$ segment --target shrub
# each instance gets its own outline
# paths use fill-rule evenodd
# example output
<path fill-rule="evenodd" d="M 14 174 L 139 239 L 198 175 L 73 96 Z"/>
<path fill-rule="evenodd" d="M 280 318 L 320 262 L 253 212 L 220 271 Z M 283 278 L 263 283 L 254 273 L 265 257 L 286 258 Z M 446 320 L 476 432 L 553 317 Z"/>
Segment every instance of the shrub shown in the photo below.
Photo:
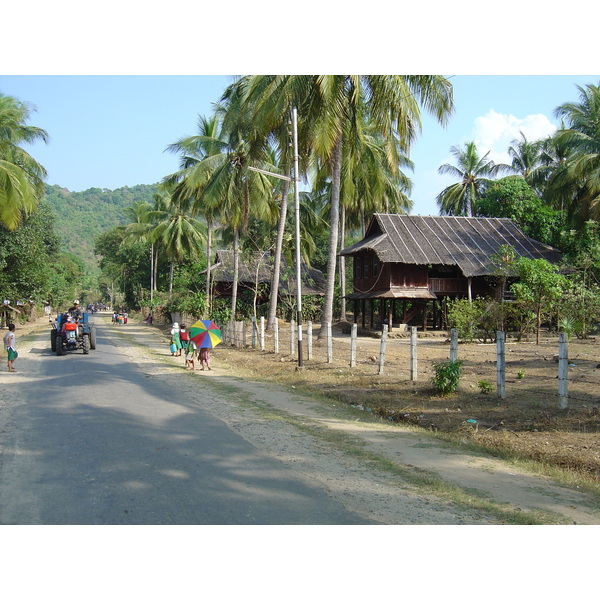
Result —
<path fill-rule="evenodd" d="M 431 380 L 432 384 L 440 395 L 446 395 L 455 391 L 458 386 L 460 378 L 460 371 L 463 361 L 449 361 L 445 362 L 434 364 L 435 375 Z"/>
<path fill-rule="evenodd" d="M 478 382 L 479 390 L 480 388 L 481 393 L 486 394 L 486 395 L 491 393 L 494 389 L 493 385 L 489 382 L 485 380 L 482 380 Z"/>

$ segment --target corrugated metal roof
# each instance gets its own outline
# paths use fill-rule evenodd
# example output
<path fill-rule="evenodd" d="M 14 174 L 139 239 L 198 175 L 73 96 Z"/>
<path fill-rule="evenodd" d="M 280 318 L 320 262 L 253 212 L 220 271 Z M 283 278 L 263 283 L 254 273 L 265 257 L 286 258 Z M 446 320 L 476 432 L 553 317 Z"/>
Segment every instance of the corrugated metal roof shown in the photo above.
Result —
<path fill-rule="evenodd" d="M 466 277 L 492 274 L 493 268 L 490 258 L 504 245 L 511 245 L 519 256 L 531 259 L 543 258 L 554 264 L 561 260 L 561 253 L 554 248 L 526 236 L 511 219 L 440 216 L 419 216 L 375 213 L 371 221 L 364 239 L 342 250 L 339 254 L 349 256 L 368 249 L 374 251 L 381 262 L 386 262 L 422 265 L 457 265 Z"/>

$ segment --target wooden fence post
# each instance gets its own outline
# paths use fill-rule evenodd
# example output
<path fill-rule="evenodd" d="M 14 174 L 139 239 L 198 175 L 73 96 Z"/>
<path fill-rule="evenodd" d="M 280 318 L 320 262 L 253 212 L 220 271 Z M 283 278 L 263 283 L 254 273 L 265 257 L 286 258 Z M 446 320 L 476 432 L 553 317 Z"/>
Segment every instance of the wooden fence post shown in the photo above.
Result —
<path fill-rule="evenodd" d="M 505 399 L 506 395 L 505 383 L 506 379 L 505 345 L 505 331 L 497 331 L 496 333 L 497 343 L 496 341 L 497 349 L 497 396 L 502 399 Z"/>
<path fill-rule="evenodd" d="M 256 319 L 253 315 L 251 318 L 251 341 L 252 349 L 256 349 L 257 335 L 257 326 Z"/>
<path fill-rule="evenodd" d="M 313 352 L 313 334 L 312 330 L 313 326 L 312 321 L 308 321 L 307 324 L 307 358 L 308 360 L 312 360 Z"/>
<path fill-rule="evenodd" d="M 260 348 L 263 352 L 264 351 L 265 347 L 265 320 L 264 316 L 260 316 L 260 329 L 259 334 Z"/>
<path fill-rule="evenodd" d="M 273 326 L 274 346 L 274 353 L 277 354 L 279 353 L 279 333 L 278 320 L 276 317 L 273 322 Z"/>
<path fill-rule="evenodd" d="M 327 363 L 333 363 L 333 356 L 332 333 L 332 329 L 331 324 L 329 321 L 326 325 L 327 341 Z"/>
<path fill-rule="evenodd" d="M 295 353 L 296 343 L 295 345 L 296 338 L 295 323 L 293 317 L 290 322 L 290 355 L 294 357 Z"/>
<path fill-rule="evenodd" d="M 449 358 L 450 362 L 456 362 L 458 358 L 458 332 L 456 328 L 452 328 L 450 332 L 450 356 Z"/>
<path fill-rule="evenodd" d="M 410 381 L 417 381 L 417 369 L 418 365 L 417 354 L 417 327 L 413 326 L 410 329 Z"/>
<path fill-rule="evenodd" d="M 559 399 L 559 408 L 564 409 L 568 408 L 568 334 L 562 331 L 559 335 L 559 356 L 558 367 Z"/>
<path fill-rule="evenodd" d="M 384 373 L 385 356 L 386 352 L 386 346 L 388 330 L 388 325 L 384 323 L 380 344 L 379 363 L 378 370 L 378 374 L 381 375 Z"/>
<path fill-rule="evenodd" d="M 357 331 L 357 324 L 353 322 L 351 330 L 350 354 L 350 366 L 351 368 L 356 366 L 356 353 Z"/>

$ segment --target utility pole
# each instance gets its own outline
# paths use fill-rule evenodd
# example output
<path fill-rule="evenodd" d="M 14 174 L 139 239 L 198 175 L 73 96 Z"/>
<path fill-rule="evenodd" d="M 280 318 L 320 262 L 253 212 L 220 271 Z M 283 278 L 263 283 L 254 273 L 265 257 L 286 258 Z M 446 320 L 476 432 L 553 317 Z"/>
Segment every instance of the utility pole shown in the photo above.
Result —
<path fill-rule="evenodd" d="M 292 136 L 293 140 L 292 145 L 293 149 L 294 169 L 294 178 L 248 166 L 250 170 L 271 176 L 294 183 L 295 209 L 295 245 L 296 273 L 297 307 L 297 320 L 298 333 L 297 337 L 298 351 L 298 368 L 303 367 L 302 343 L 302 301 L 300 249 L 300 219 L 299 186 L 300 181 L 299 174 L 299 165 L 297 123 L 297 110 L 294 106 L 292 110 L 292 123 L 293 128 L 292 132 L 287 132 Z"/>

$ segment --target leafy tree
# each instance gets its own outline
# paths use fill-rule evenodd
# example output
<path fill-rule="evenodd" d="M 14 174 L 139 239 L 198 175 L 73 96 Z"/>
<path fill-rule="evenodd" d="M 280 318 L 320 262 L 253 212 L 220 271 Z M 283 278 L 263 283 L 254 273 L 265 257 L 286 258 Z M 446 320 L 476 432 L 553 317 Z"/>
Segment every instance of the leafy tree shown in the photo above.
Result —
<path fill-rule="evenodd" d="M 553 209 L 544 203 L 521 176 L 508 176 L 490 184 L 475 206 L 475 215 L 482 217 L 511 218 L 528 236 L 545 243 L 557 246 L 560 242 L 560 233 L 564 225 L 564 218 L 562 213 Z"/>
<path fill-rule="evenodd" d="M 449 174 L 454 176 L 460 181 L 445 188 L 436 198 L 441 215 L 474 216 L 476 203 L 480 200 L 487 187 L 491 184 L 491 180 L 501 169 L 505 168 L 504 165 L 496 165 L 493 161 L 488 159 L 489 151 L 482 158 L 479 154 L 476 144 L 474 141 L 465 144 L 464 149 L 454 145 L 450 150 L 456 160 L 457 165 L 444 164 L 439 167 L 438 172 L 442 174 Z"/>
<path fill-rule="evenodd" d="M 31 106 L 12 97 L 0 94 L 0 224 L 11 230 L 16 229 L 23 217 L 31 213 L 44 194 L 43 180 L 47 174 L 43 166 L 33 159 L 20 145 L 24 143 L 32 143 L 38 140 L 48 141 L 48 134 L 44 129 L 26 125 L 32 110 Z"/>
<path fill-rule="evenodd" d="M 543 259 L 528 259 L 520 256 L 514 263 L 518 282 L 511 285 L 511 290 L 515 293 L 517 300 L 526 309 L 533 310 L 536 316 L 536 343 L 539 344 L 541 326 L 543 318 L 551 315 L 556 303 L 560 298 L 567 284 L 567 280 L 563 275 L 559 274 L 556 266 Z"/>

